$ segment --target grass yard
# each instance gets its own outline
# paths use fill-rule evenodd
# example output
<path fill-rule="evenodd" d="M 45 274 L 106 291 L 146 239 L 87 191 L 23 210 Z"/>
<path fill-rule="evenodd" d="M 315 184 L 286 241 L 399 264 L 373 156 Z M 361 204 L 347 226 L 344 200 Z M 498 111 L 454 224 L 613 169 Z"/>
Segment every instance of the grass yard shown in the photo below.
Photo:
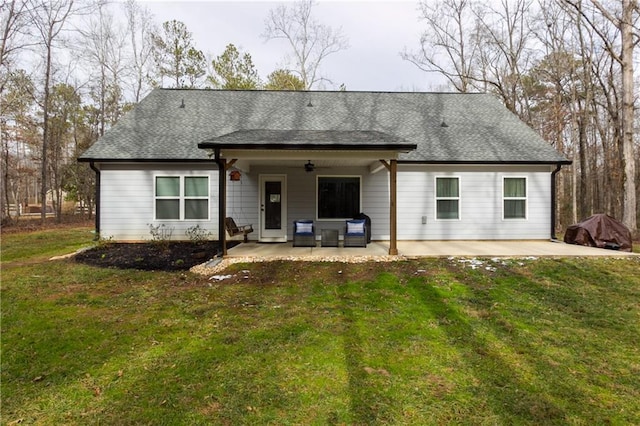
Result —
<path fill-rule="evenodd" d="M 47 261 L 50 256 L 68 253 L 92 240 L 88 227 L 2 235 L 1 424 L 229 424 L 359 424 L 489 424 L 640 424 L 640 259 L 555 259 L 486 261 L 476 269 L 458 259 L 429 259 L 401 262 L 360 264 L 275 262 L 231 265 L 224 273 L 232 276 L 221 282 L 183 272 L 157 272 L 96 268 L 69 260 Z"/>

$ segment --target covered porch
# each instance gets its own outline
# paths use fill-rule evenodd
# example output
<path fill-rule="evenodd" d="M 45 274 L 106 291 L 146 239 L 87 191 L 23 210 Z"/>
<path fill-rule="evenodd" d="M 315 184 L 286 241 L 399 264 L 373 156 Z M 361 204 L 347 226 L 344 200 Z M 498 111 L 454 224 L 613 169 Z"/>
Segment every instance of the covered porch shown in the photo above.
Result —
<path fill-rule="evenodd" d="M 224 256 L 229 255 L 224 242 L 228 237 L 223 218 L 236 215 L 239 210 L 240 220 L 253 224 L 254 232 L 251 239 L 260 243 L 278 243 L 284 247 L 289 246 L 293 236 L 292 224 L 294 220 L 311 219 L 316 223 L 318 236 L 321 230 L 341 230 L 346 220 L 375 209 L 378 230 L 388 242 L 385 246 L 373 245 L 368 250 L 384 250 L 386 255 L 397 255 L 397 163 L 399 155 L 416 149 L 416 145 L 396 136 L 376 131 L 256 130 L 235 131 L 201 143 L 197 147 L 207 150 L 219 169 L 218 231 Z M 265 246 L 255 245 L 253 256 L 260 256 L 259 251 L 266 252 Z M 348 187 L 342 194 L 339 187 Z M 233 183 L 244 179 L 244 183 Z"/>

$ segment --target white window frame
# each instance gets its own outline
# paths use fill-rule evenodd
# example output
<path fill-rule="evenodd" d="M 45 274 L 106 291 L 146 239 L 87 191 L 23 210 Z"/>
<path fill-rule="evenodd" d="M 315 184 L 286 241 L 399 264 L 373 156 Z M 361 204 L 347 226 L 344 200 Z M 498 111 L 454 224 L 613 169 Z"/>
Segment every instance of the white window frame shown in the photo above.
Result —
<path fill-rule="evenodd" d="M 502 202 L 502 221 L 524 221 L 528 220 L 528 206 L 529 208 L 528 197 L 529 192 L 528 183 L 528 176 L 502 176 L 502 186 L 501 190 Z M 525 183 L 525 197 L 507 197 L 504 195 L 505 187 L 505 181 L 508 179 L 524 179 Z M 509 218 L 505 217 L 505 200 L 524 201 L 525 205 L 524 212 L 524 217 L 519 217 Z"/>
<path fill-rule="evenodd" d="M 153 197 L 154 201 L 153 214 L 155 221 L 187 221 L 192 222 L 209 221 L 211 212 L 211 181 L 209 175 L 189 175 L 167 174 L 158 174 L 153 176 Z M 157 200 L 174 200 L 178 198 L 179 204 L 179 218 L 165 219 L 160 219 L 156 217 L 157 211 Z M 207 200 L 207 214 L 206 218 L 194 219 L 185 219 L 185 212 L 186 200 Z M 179 178 L 179 196 L 157 196 L 157 178 Z M 186 178 L 207 178 L 207 196 L 186 196 L 185 191 Z"/>
<path fill-rule="evenodd" d="M 319 184 L 321 178 L 357 178 L 359 182 L 359 201 L 358 212 L 362 212 L 362 200 L 363 180 L 361 175 L 316 175 L 316 187 L 314 196 L 316 205 L 315 213 L 317 221 L 325 221 L 329 222 L 332 221 L 339 222 L 347 220 L 353 217 L 337 218 L 321 218 L 319 215 Z"/>
<path fill-rule="evenodd" d="M 458 221 L 462 220 L 462 181 L 461 177 L 457 175 L 453 176 L 442 175 L 434 176 L 434 216 L 436 221 Z M 457 179 L 458 183 L 458 197 L 438 197 L 437 190 L 437 185 L 438 179 L 442 178 L 453 179 Z M 442 201 L 451 200 L 458 200 L 458 218 L 438 218 L 438 201 Z"/>

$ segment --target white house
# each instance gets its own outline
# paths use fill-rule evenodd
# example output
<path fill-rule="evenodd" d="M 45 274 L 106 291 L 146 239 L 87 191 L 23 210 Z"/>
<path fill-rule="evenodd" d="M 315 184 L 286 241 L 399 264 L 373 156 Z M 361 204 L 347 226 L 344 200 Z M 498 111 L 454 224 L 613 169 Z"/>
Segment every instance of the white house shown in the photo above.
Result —
<path fill-rule="evenodd" d="M 186 239 L 185 230 L 196 225 L 211 231 L 213 238 L 224 240 L 224 217 L 231 216 L 239 223 L 255 224 L 250 239 L 266 242 L 284 242 L 291 240 L 293 219 L 313 219 L 319 229 L 343 229 L 345 220 L 360 212 L 370 216 L 372 239 L 390 241 L 390 253 L 395 255 L 396 240 L 515 239 L 547 239 L 554 235 L 555 175 L 568 161 L 492 96 L 487 94 L 277 91 L 237 91 L 156 89 L 80 157 L 96 171 L 98 184 L 97 229 L 102 237 L 125 241 L 150 239 L 150 226 L 166 225 L 173 239 Z"/>

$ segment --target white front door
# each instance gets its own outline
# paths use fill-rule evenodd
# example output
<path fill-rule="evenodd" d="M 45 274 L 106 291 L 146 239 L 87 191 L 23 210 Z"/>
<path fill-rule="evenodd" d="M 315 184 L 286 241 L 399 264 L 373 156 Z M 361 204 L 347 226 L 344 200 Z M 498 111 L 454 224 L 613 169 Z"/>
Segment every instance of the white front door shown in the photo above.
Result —
<path fill-rule="evenodd" d="M 286 175 L 260 175 L 260 231 L 259 240 L 262 242 L 287 242 L 287 206 Z"/>

